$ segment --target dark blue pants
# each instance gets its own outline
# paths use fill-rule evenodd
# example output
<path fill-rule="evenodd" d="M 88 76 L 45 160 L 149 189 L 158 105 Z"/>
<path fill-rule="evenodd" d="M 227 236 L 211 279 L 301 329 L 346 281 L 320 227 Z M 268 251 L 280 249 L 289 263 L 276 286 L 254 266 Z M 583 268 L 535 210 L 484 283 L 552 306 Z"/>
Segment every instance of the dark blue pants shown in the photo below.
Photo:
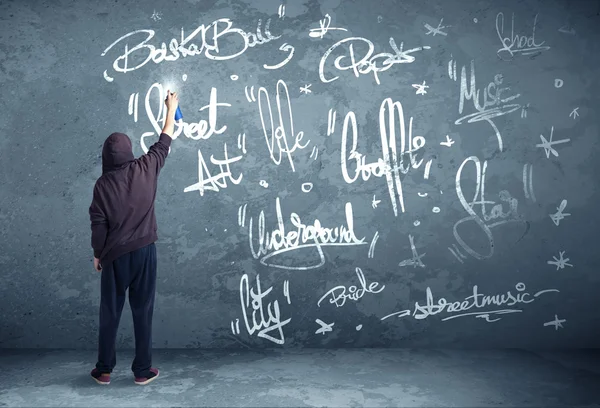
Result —
<path fill-rule="evenodd" d="M 136 377 L 147 377 L 150 373 L 152 354 L 152 323 L 156 283 L 156 276 L 157 264 L 155 243 L 126 254 L 107 264 L 102 264 L 101 289 L 101 300 L 99 318 L 99 340 L 97 369 L 102 373 L 111 373 L 116 364 L 116 337 L 127 289 L 129 289 L 129 302 L 133 317 L 135 337 L 135 358 L 132 364 L 131 369 Z"/>

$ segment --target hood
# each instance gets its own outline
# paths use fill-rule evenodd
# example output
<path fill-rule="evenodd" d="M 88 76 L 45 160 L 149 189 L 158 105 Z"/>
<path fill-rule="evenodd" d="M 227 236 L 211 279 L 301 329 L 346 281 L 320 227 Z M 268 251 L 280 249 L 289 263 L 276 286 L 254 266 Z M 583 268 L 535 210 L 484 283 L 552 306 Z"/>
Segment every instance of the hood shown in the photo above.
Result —
<path fill-rule="evenodd" d="M 115 170 L 134 160 L 135 160 L 132 150 L 132 145 L 128 135 L 121 133 L 112 133 L 106 140 L 103 146 L 102 157 L 102 168 L 103 174 L 110 171 Z"/>

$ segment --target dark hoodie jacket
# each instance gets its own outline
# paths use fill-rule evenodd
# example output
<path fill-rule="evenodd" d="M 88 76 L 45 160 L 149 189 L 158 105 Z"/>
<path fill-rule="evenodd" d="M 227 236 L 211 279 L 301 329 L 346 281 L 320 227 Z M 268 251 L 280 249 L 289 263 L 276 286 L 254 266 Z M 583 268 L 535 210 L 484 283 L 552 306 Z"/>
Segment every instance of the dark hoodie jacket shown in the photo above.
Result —
<path fill-rule="evenodd" d="M 89 209 L 92 234 L 91 242 L 95 257 L 105 264 L 114 260 L 124 254 L 151 244 L 157 240 L 157 227 L 154 206 L 158 176 L 165 162 L 172 139 L 166 134 L 161 134 L 159 140 L 149 148 L 148 153 L 136 159 L 133 154 L 131 142 L 128 136 L 122 133 L 113 133 L 104 142 L 102 156 L 102 175 L 96 182 L 93 193 L 93 199 Z"/>

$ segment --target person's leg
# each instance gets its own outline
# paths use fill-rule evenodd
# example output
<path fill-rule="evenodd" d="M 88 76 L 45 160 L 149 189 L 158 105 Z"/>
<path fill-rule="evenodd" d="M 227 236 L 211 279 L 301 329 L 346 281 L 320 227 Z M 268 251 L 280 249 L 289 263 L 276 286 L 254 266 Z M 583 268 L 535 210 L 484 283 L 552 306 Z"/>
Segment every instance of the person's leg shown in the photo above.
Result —
<path fill-rule="evenodd" d="M 103 266 L 101 281 L 101 298 L 99 316 L 99 331 L 98 360 L 96 366 L 96 372 L 110 374 L 116 365 L 116 337 L 125 299 L 125 294 L 129 281 L 129 268 L 128 253 L 118 259 Z"/>
<path fill-rule="evenodd" d="M 131 282 L 129 289 L 129 301 L 133 317 L 135 336 L 135 357 L 131 368 L 136 378 L 136 383 L 145 383 L 154 377 L 158 376 L 158 370 L 151 369 L 152 359 L 152 322 L 154 305 L 156 282 L 157 269 L 156 248 L 154 243 L 135 252 L 132 261 L 132 268 L 135 268 L 136 273 Z"/>

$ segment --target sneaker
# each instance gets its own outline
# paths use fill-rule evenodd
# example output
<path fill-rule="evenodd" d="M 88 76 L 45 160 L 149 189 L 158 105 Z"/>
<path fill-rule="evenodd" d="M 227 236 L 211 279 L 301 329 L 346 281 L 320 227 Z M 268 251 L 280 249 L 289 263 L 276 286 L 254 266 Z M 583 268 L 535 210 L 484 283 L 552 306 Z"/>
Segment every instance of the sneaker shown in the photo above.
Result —
<path fill-rule="evenodd" d="M 158 378 L 159 374 L 159 370 L 156 368 L 150 368 L 150 372 L 149 376 L 145 377 L 135 377 L 135 384 L 140 385 L 145 385 L 149 383 L 155 379 Z"/>
<path fill-rule="evenodd" d="M 110 374 L 108 373 L 100 373 L 97 368 L 94 368 L 90 373 L 92 377 L 98 384 L 102 385 L 106 385 L 110 384 Z"/>

